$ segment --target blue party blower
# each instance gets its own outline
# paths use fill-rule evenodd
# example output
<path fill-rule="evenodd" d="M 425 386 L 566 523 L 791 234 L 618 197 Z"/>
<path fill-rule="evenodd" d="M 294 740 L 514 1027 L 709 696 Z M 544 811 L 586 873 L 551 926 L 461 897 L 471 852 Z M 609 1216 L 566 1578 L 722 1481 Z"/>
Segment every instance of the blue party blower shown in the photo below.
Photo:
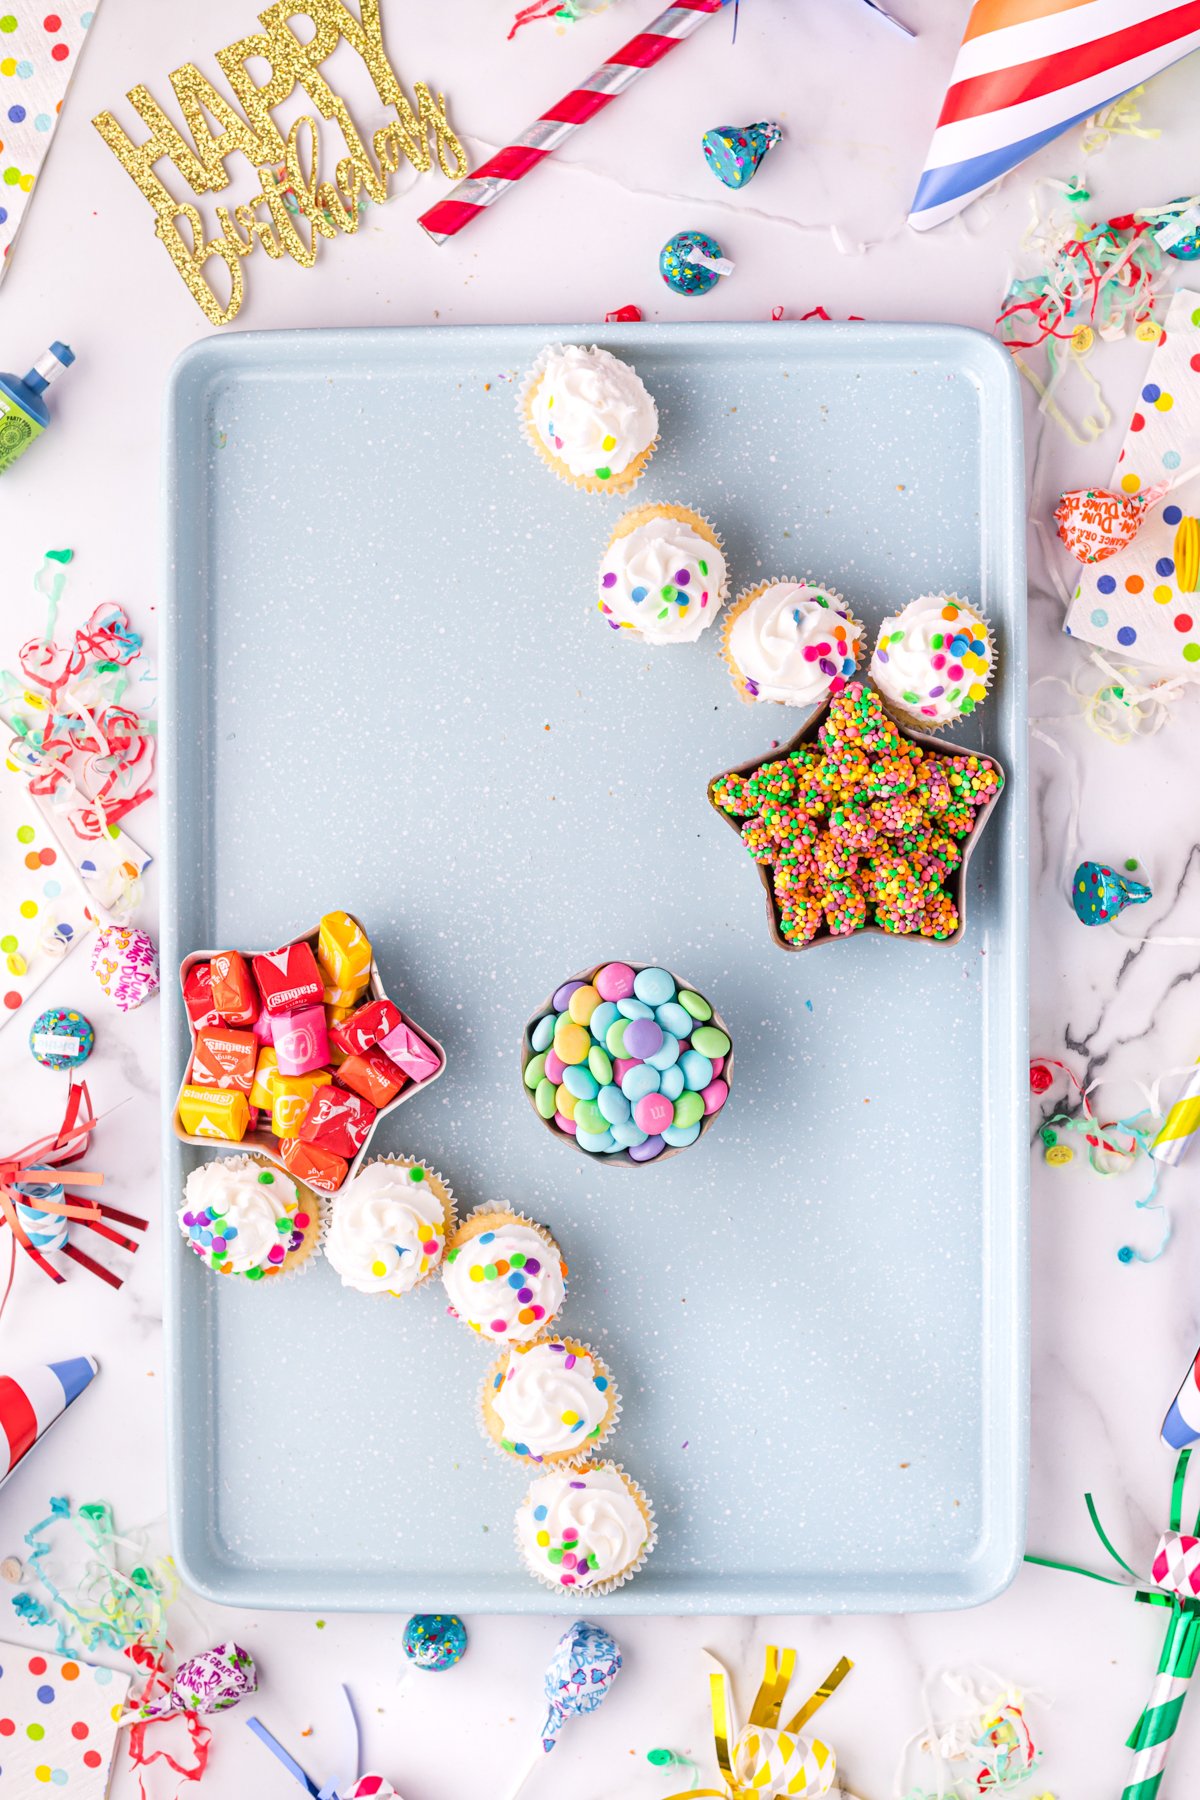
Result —
<path fill-rule="evenodd" d="M 43 397 L 52 382 L 75 361 L 74 352 L 62 342 L 55 341 L 23 378 L 11 373 L 0 373 L 0 475 L 9 468 L 50 425 L 51 417 Z"/>

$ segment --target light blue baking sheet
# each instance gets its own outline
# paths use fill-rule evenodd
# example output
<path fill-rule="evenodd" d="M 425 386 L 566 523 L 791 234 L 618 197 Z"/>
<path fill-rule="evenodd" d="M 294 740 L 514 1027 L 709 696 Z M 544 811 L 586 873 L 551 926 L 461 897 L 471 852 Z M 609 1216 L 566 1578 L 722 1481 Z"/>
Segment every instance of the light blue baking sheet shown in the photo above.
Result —
<path fill-rule="evenodd" d="M 445 1078 L 386 1122 L 374 1147 L 424 1158 L 447 1177 L 464 1209 L 484 1201 L 524 1209 L 556 1233 L 573 1272 L 562 1326 L 603 1352 L 625 1401 L 613 1450 L 654 1500 L 661 1541 L 641 1574 L 587 1613 L 906 1611 L 981 1603 L 1011 1580 L 1024 1544 L 1028 1402 L 1025 615 L 1020 430 L 1015 377 L 996 342 L 958 327 L 777 324 L 323 331 L 214 336 L 187 352 L 171 377 L 166 429 L 165 864 L 163 1093 L 174 1094 L 187 1041 L 174 966 L 198 944 L 272 948 L 338 906 L 364 921 L 390 992 L 448 1051 Z M 706 800 L 708 778 L 797 730 L 799 714 L 735 698 L 712 630 L 696 645 L 648 650 L 607 629 L 595 607 L 595 570 L 620 500 L 587 497 L 556 481 L 521 439 L 516 379 L 546 341 L 600 341 L 632 360 L 660 405 L 661 445 L 635 497 L 697 506 L 724 535 L 734 586 L 808 572 L 842 590 L 869 627 L 921 590 L 954 590 L 981 604 L 997 630 L 1002 673 L 964 741 L 985 745 L 1009 770 L 1009 787 L 970 866 L 968 932 L 952 947 L 866 936 L 796 956 L 771 944 L 758 874 Z M 166 1117 L 164 1206 L 172 1534 L 182 1570 L 205 1595 L 248 1607 L 574 1611 L 518 1567 L 511 1522 L 527 1478 L 483 1443 L 475 1422 L 486 1349 L 446 1312 L 437 1282 L 402 1302 L 344 1292 L 327 1263 L 275 1285 L 214 1279 L 172 1234 L 183 1179 L 205 1153 L 176 1143 Z M 694 1151 L 636 1172 L 592 1163 L 542 1129 L 519 1084 L 520 1031 L 537 1000 L 580 965 L 615 957 L 666 964 L 713 999 L 736 1037 L 737 1079 L 725 1114 Z"/>

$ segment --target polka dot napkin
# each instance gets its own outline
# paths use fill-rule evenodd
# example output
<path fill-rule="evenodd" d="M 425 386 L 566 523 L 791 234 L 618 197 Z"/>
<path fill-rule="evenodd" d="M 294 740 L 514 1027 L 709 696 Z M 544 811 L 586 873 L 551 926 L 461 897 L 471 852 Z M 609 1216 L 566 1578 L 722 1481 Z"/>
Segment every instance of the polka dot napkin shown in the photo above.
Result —
<path fill-rule="evenodd" d="M 99 0 L 0 0 L 0 263 L 0 281 L 7 270 L 12 246 L 28 208 L 34 187 L 54 134 L 62 105 Z"/>
<path fill-rule="evenodd" d="M 63 1800 L 103 1800 L 107 1793 L 118 1728 L 132 1677 L 22 1645 L 0 1643 L 0 1800 L 35 1800 L 35 1796 L 63 1796 Z"/>
<path fill-rule="evenodd" d="M 1167 666 L 1174 674 L 1200 679 L 1200 594 L 1179 591 L 1173 554 L 1175 532 L 1183 515 L 1200 516 L 1200 471 L 1154 508 L 1131 544 L 1103 562 L 1085 566 L 1066 619 L 1066 632 L 1129 660 Z M 1182 289 L 1174 295 L 1163 334 L 1151 358 L 1110 489 L 1128 494 L 1184 474 L 1200 462 L 1200 293 Z"/>

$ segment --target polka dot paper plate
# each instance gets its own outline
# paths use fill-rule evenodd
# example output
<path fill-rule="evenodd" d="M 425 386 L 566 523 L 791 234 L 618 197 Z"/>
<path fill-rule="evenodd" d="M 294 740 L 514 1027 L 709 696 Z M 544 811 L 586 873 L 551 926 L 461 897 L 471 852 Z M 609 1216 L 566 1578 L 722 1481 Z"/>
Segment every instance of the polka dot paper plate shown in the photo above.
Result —
<path fill-rule="evenodd" d="M 36 1795 L 63 1796 L 63 1800 L 105 1800 L 118 1729 L 132 1677 L 45 1651 L 36 1654 L 28 1646 L 0 1643 L 0 1796 L 14 1800 L 36 1800 Z"/>
<path fill-rule="evenodd" d="M 1098 564 L 1084 567 L 1065 624 L 1069 634 L 1136 661 L 1168 666 L 1175 674 L 1200 676 L 1200 593 L 1182 592 L 1174 559 L 1174 535 L 1184 515 L 1200 513 L 1200 480 L 1182 485 L 1153 510 L 1130 545 Z M 1134 494 L 1200 463 L 1200 293 L 1180 290 L 1173 299 L 1164 330 L 1148 367 L 1111 487 L 1118 494 Z"/>

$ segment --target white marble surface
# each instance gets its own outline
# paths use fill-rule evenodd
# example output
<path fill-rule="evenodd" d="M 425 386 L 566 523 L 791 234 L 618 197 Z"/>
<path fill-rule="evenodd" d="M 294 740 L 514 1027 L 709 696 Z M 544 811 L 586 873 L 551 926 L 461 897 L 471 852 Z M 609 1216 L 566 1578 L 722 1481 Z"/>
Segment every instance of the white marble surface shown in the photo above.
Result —
<path fill-rule="evenodd" d="M 771 308 L 990 325 L 1028 215 L 1032 177 L 1083 170 L 1078 131 L 1045 151 L 966 221 L 921 239 L 901 223 L 967 7 L 944 0 L 895 0 L 922 32 L 911 45 L 851 0 L 745 0 L 737 48 L 715 22 L 482 224 L 439 251 L 412 222 L 444 184 L 432 175 L 369 218 L 357 241 L 327 246 L 316 272 L 254 260 L 241 326 L 594 319 L 632 299 L 652 318 L 766 318 Z M 28 582 L 49 544 L 73 544 L 72 605 L 120 597 L 153 638 L 157 600 L 159 400 L 170 361 L 208 328 L 152 237 L 150 214 L 87 122 L 140 79 L 162 96 L 166 71 L 254 28 L 252 6 L 233 0 L 186 8 L 104 0 L 53 155 L 2 293 L 0 360 L 21 368 L 56 334 L 72 342 L 80 362 L 55 395 L 56 429 L 2 484 L 5 659 L 40 616 Z M 675 1786 L 643 1759 L 657 1743 L 689 1751 L 712 1777 L 699 1649 L 711 1645 L 738 1671 L 745 1700 L 766 1638 L 793 1644 L 813 1682 L 845 1651 L 859 1666 L 823 1718 L 852 1788 L 869 1800 L 889 1795 L 897 1748 L 917 1723 L 923 1672 L 981 1661 L 1035 1689 L 1045 1788 L 1064 1800 L 1119 1793 L 1128 1732 L 1149 1689 L 1161 1639 L 1161 1617 L 1109 1588 L 1028 1567 L 1000 1600 L 967 1614 L 904 1618 L 648 1620 L 621 1625 L 627 1669 L 605 1710 L 573 1732 L 525 1790 L 529 1800 L 655 1799 Z M 1113 1110 L 1137 1104 L 1134 1083 L 1197 1054 L 1194 697 L 1160 735 L 1119 749 L 1090 734 L 1061 686 L 1034 686 L 1034 713 L 1061 753 L 1034 741 L 1033 1046 L 1115 1081 L 1100 1101 Z M 1165 1520 L 1170 1464 L 1156 1427 L 1200 1334 L 1194 1168 L 1187 1163 L 1163 1184 L 1177 1224 L 1174 1244 L 1154 1267 L 1121 1267 L 1114 1252 L 1130 1235 L 1140 1176 L 1101 1183 L 1080 1165 L 1058 1172 L 1034 1161 L 1034 1412 L 1030 1548 L 1099 1566 L 1081 1495 L 1091 1486 L 1115 1538 L 1143 1565 Z M 0 1553 L 12 1553 L 51 1491 L 110 1498 L 122 1523 L 153 1525 L 163 1513 L 155 1007 L 121 1018 L 94 992 L 82 952 L 62 967 L 34 1004 L 86 1003 L 101 1036 L 88 1076 L 99 1108 L 126 1102 L 99 1140 L 115 1203 L 156 1216 L 124 1292 L 115 1295 L 78 1275 L 56 1292 L 23 1269 L 0 1331 L 5 1360 L 91 1348 L 104 1364 L 99 1383 L 0 1495 Z M 456 1800 L 507 1793 L 538 1727 L 541 1672 L 560 1627 L 537 1619 L 472 1619 L 470 1657 L 445 1679 L 414 1677 L 398 1696 L 400 1619 L 243 1616 L 201 1604 L 178 1617 L 184 1651 L 233 1633 L 261 1660 L 261 1714 L 304 1754 L 321 1779 L 340 1767 L 336 1683 L 349 1680 L 363 1706 L 368 1764 L 390 1773 L 409 1800 Z M 503 0 L 422 9 L 384 0 L 391 50 L 401 75 L 446 88 L 457 124 L 475 149 L 498 142 L 651 15 L 649 0 L 624 0 L 609 17 L 562 33 L 540 24 L 507 46 Z M 1161 140 L 1118 139 L 1086 164 L 1101 212 L 1121 211 L 1193 187 L 1200 142 L 1196 59 L 1158 79 L 1144 104 Z M 1030 420 L 1039 508 L 1064 485 L 1107 477 L 1148 350 L 1130 340 L 1093 358 L 1118 424 L 1088 453 Z M 1062 887 L 1076 793 L 1082 851 L 1103 860 L 1138 856 L 1157 897 L 1113 928 L 1087 933 L 1073 919 Z M 703 169 L 696 142 L 707 125 L 775 115 L 789 137 L 746 196 L 726 195 Z M 661 241 L 686 225 L 715 230 L 738 272 L 704 303 L 670 297 L 654 270 Z M 24 1052 L 28 1015 L 0 1034 L 0 1137 L 51 1121 L 53 1085 Z M 218 1720 L 208 1793 L 283 1797 L 295 1791 L 233 1715 Z M 1061 610 L 1036 547 L 1031 554 L 1034 677 L 1071 675 L 1082 652 L 1059 636 Z M 1181 1726 L 1166 1791 L 1185 1795 L 1200 1781 L 1200 1700 Z M 1169 935 L 1176 943 L 1119 943 L 1120 935 Z M 123 1769 L 113 1793 L 131 1800 L 137 1782 Z M 934 1122 L 930 1128 L 975 1132 L 976 1119 Z M 151 846 L 157 833 L 151 809 L 138 822 Z"/>

